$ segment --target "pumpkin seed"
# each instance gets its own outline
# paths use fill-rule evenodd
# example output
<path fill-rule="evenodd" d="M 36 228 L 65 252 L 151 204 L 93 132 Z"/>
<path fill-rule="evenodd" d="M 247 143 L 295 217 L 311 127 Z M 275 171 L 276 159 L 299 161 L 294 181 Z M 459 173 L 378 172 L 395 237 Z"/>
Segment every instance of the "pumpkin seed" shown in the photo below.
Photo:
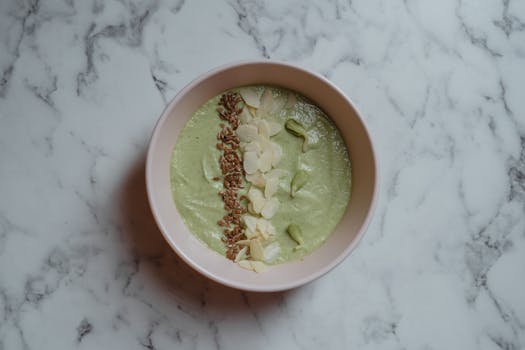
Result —
<path fill-rule="evenodd" d="M 297 248 L 302 246 L 304 243 L 302 232 L 301 228 L 298 225 L 294 224 L 290 224 L 287 229 L 287 232 L 290 237 L 298 244 Z"/>
<path fill-rule="evenodd" d="M 291 182 L 291 186 L 290 193 L 291 197 L 295 197 L 296 193 L 307 183 L 309 176 L 307 172 L 303 170 L 299 170 L 295 175 Z"/>

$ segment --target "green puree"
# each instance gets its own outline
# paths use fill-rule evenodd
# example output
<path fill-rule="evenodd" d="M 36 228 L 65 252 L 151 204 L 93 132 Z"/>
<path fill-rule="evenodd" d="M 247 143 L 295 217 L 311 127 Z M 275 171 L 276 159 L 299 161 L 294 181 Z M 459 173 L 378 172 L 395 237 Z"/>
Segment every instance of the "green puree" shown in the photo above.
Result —
<path fill-rule="evenodd" d="M 271 139 L 283 148 L 283 156 L 277 167 L 286 171 L 286 176 L 281 177 L 279 190 L 276 195 L 280 202 L 279 209 L 271 221 L 277 232 L 276 239 L 281 247 L 281 253 L 271 264 L 280 263 L 301 258 L 323 243 L 333 231 L 345 212 L 350 197 L 351 183 L 351 168 L 346 146 L 336 127 L 318 107 L 302 96 L 297 95 L 297 102 L 293 108 L 282 109 L 274 119 L 283 125 L 289 117 L 297 120 L 307 128 L 311 145 L 305 154 L 301 150 L 303 139 L 292 135 L 284 129 Z M 220 151 L 216 149 L 216 136 L 220 129 L 220 121 L 216 111 L 220 95 L 211 99 L 198 109 L 181 131 L 171 159 L 171 182 L 173 195 L 177 208 L 189 230 L 212 249 L 224 255 L 226 250 L 221 240 L 223 229 L 216 224 L 225 214 L 222 201 L 218 193 L 223 187 L 221 181 L 213 181 L 213 177 L 221 177 L 219 163 Z M 296 194 L 293 199 L 290 195 L 290 183 L 297 170 L 304 170 L 308 172 L 308 181 Z M 294 250 L 297 244 L 287 235 L 286 229 L 290 223 L 300 225 L 304 239 L 303 249 Z M 289 91 L 279 88 L 270 87 L 274 96 L 286 95 Z M 247 182 L 245 192 L 250 186 Z M 268 87 L 257 86 L 261 89 Z"/>

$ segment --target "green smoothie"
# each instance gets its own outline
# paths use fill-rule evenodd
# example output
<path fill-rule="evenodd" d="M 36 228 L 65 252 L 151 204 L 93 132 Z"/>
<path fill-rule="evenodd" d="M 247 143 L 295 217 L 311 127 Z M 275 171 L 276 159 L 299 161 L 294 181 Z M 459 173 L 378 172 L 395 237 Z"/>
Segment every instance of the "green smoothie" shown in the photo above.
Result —
<path fill-rule="evenodd" d="M 302 258 L 324 242 L 330 235 L 345 213 L 351 192 L 351 166 L 346 146 L 337 128 L 315 104 L 299 94 L 280 88 L 265 86 L 253 86 L 253 92 L 270 91 L 274 99 L 293 99 L 293 103 L 289 103 L 271 115 L 272 121 L 281 124 L 283 129 L 270 139 L 282 148 L 282 157 L 276 167 L 280 169 L 282 174 L 278 181 L 278 189 L 274 196 L 278 199 L 279 207 L 270 220 L 276 231 L 271 241 L 277 242 L 280 248 L 278 254 L 267 264 L 277 264 Z M 181 131 L 174 149 L 171 161 L 171 185 L 174 201 L 179 212 L 189 230 L 210 248 L 223 255 L 227 252 L 223 240 L 223 228 L 218 225 L 218 221 L 225 215 L 224 202 L 218 194 L 223 188 L 223 183 L 216 180 L 222 176 L 219 160 L 221 152 L 217 147 L 217 134 L 224 122 L 218 118 L 217 107 L 221 94 L 208 101 L 197 110 Z M 304 128 L 307 136 L 301 137 L 285 128 L 286 122 L 292 119 Z M 299 247 L 297 241 L 293 239 L 287 229 L 292 223 L 300 228 L 303 242 Z M 292 198 L 291 191 L 292 180 L 299 173 L 296 180 L 302 184 Z M 244 189 L 239 190 L 240 195 L 246 194 L 253 185 L 243 179 Z M 307 175 L 301 180 L 301 173 Z"/>

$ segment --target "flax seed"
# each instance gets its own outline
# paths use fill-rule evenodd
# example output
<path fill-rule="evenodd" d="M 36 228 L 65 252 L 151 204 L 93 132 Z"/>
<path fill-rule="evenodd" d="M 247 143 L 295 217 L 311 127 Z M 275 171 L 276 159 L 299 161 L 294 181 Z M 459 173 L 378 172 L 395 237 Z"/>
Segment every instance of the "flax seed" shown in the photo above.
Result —
<path fill-rule="evenodd" d="M 238 93 L 228 92 L 221 96 L 216 110 L 219 118 L 228 124 L 222 122 L 219 124 L 220 130 L 217 134 L 217 138 L 220 142 L 216 144 L 216 148 L 223 152 L 218 160 L 223 176 L 223 185 L 224 189 L 218 193 L 224 204 L 224 208 L 227 213 L 222 219 L 218 221 L 218 225 L 222 227 L 229 227 L 233 225 L 231 229 L 226 228 L 222 231 L 224 235 L 221 239 L 227 248 L 226 255 L 228 259 L 234 260 L 239 250 L 239 246 L 235 243 L 245 237 L 245 227 L 241 220 L 241 215 L 247 212 L 246 208 L 242 206 L 239 200 L 247 199 L 245 196 L 238 197 L 238 190 L 244 188 L 242 184 L 242 178 L 245 174 L 243 168 L 242 160 L 238 152 L 240 141 L 235 132 L 239 125 L 239 116 L 242 111 L 242 99 Z M 219 181 L 220 177 L 214 177 L 213 181 Z"/>

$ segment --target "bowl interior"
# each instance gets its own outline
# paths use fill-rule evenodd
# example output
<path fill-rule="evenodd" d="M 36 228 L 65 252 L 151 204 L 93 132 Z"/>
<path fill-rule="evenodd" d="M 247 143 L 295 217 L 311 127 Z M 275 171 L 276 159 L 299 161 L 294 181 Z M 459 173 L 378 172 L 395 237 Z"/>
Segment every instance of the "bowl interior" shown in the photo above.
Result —
<path fill-rule="evenodd" d="M 254 291 L 273 291 L 289 289 L 300 285 L 320 276 L 338 264 L 354 247 L 366 228 L 374 203 L 376 188 L 376 166 L 373 148 L 368 132 L 357 112 L 341 92 L 325 79 L 312 73 L 287 64 L 263 61 L 241 63 L 219 68 L 206 74 L 183 89 L 168 106 L 156 126 L 149 148 L 146 171 L 148 195 L 154 216 L 166 239 L 179 256 L 197 270 L 216 281 L 235 288 Z M 170 187 L 170 158 L 179 133 L 194 111 L 210 98 L 230 88 L 251 84 L 265 84 L 281 86 L 299 92 L 314 101 L 337 125 L 347 145 L 352 165 L 352 192 L 350 202 L 344 217 L 326 243 L 301 260 L 270 267 L 265 273 L 259 274 L 243 269 L 208 248 L 187 229 L 176 209 Z"/>

